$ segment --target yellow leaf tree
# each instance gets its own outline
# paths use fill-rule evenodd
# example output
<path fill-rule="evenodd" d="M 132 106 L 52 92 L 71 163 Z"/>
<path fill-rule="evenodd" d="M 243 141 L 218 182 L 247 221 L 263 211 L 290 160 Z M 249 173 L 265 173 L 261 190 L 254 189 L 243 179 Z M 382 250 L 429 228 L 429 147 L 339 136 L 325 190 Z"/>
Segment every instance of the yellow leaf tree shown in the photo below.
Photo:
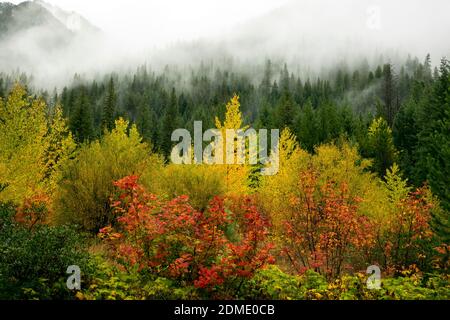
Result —
<path fill-rule="evenodd" d="M 47 125 L 45 117 L 45 104 L 43 100 L 30 98 L 23 87 L 16 85 L 11 92 L 5 101 L 0 100 L 0 184 L 0 201 L 12 201 L 19 204 L 24 198 L 29 197 L 38 192 L 42 192 L 44 188 L 43 183 L 45 175 L 44 155 L 46 146 L 45 139 L 47 131 Z"/>
<path fill-rule="evenodd" d="M 242 114 L 240 108 L 239 96 L 235 94 L 228 104 L 226 106 L 226 111 L 225 118 L 222 123 L 218 117 L 214 118 L 216 126 L 221 132 L 223 139 L 223 165 L 215 165 L 217 170 L 223 170 L 226 192 L 228 194 L 240 195 L 248 193 L 249 189 L 249 184 L 248 179 L 250 172 L 250 166 L 247 164 L 226 164 L 226 150 L 227 142 L 226 133 L 227 129 L 232 129 L 236 130 L 240 129 L 244 131 L 248 129 L 248 126 L 243 126 Z M 234 143 L 234 159 L 237 159 L 237 148 Z"/>
<path fill-rule="evenodd" d="M 26 90 L 18 84 L 13 87 L 6 101 L 0 100 L 0 201 L 11 201 L 17 204 L 22 203 L 24 199 L 29 198 L 37 194 L 52 193 L 59 176 L 61 163 L 71 155 L 75 148 L 75 144 L 63 118 L 60 108 L 56 108 L 53 117 L 46 118 L 47 107 L 45 101 L 40 98 L 34 99 L 28 96 Z"/>
<path fill-rule="evenodd" d="M 46 177 L 48 180 L 48 191 L 52 193 L 55 189 L 58 182 L 61 178 L 61 168 L 63 164 L 74 156 L 76 147 L 76 144 L 68 127 L 66 119 L 64 119 L 61 106 L 57 105 L 54 110 L 53 115 L 50 120 L 50 124 L 48 133 L 46 137 L 46 151 L 45 155 Z"/>

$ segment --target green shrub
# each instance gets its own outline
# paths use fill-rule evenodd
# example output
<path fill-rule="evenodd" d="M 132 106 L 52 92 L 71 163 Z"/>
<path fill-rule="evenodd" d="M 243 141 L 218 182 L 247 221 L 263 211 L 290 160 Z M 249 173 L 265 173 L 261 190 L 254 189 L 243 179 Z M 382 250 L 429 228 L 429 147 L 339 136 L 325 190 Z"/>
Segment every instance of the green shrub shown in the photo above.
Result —
<path fill-rule="evenodd" d="M 99 256 L 94 256 L 91 262 L 91 266 L 90 270 L 96 270 L 90 276 L 88 286 L 76 295 L 77 298 L 83 300 L 156 300 L 179 299 L 193 299 L 197 298 L 196 289 L 193 287 L 177 286 L 175 282 L 165 278 L 155 277 L 151 275 L 143 276 L 136 271 L 138 270 L 128 272 L 122 271 Z"/>
<path fill-rule="evenodd" d="M 45 225 L 35 226 L 32 230 L 15 222 L 13 218 L 15 211 L 13 207 L 1 206 L 0 212 L 0 299 L 32 299 L 69 298 L 73 293 L 66 288 L 66 280 L 69 275 L 65 273 L 69 265 L 77 265 L 84 271 L 87 258 L 81 247 L 82 239 L 73 229 L 66 226 L 52 227 Z"/>
<path fill-rule="evenodd" d="M 280 270 L 279 267 L 272 265 L 258 271 L 254 276 L 254 277 L 246 282 L 242 291 L 245 299 L 258 299 L 281 300 L 295 300 L 302 299 L 304 292 L 301 288 L 301 278 L 298 276 L 292 276 L 285 273 Z"/>
<path fill-rule="evenodd" d="M 270 266 L 257 272 L 254 277 L 246 282 L 243 291 L 243 297 L 247 299 L 262 299 L 285 300 L 321 299 L 327 297 L 328 284 L 325 278 L 319 274 L 311 270 L 306 271 L 304 275 L 300 276 L 296 276 L 285 273 L 276 266 Z"/>
<path fill-rule="evenodd" d="M 450 300 L 450 280 L 448 276 L 444 275 L 432 275 L 426 279 L 418 275 L 414 275 L 409 277 L 401 277 L 384 279 L 382 282 L 382 289 L 379 293 L 379 299 L 411 300 Z"/>

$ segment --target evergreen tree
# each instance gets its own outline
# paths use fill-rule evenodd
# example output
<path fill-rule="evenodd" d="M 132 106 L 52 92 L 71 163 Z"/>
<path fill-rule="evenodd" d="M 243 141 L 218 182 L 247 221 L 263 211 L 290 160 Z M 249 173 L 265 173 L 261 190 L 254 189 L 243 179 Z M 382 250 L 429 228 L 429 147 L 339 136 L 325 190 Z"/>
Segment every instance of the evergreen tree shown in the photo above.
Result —
<path fill-rule="evenodd" d="M 316 119 L 315 114 L 310 101 L 308 100 L 306 104 L 302 109 L 297 121 L 297 136 L 301 146 L 308 151 L 312 152 L 318 141 L 318 127 Z"/>
<path fill-rule="evenodd" d="M 164 113 L 161 126 L 161 137 L 160 135 L 161 143 L 161 150 L 166 157 L 170 155 L 172 144 L 171 140 L 171 136 L 173 131 L 178 128 L 178 101 L 176 93 L 175 88 L 173 88 L 169 99 L 169 103 Z"/>
<path fill-rule="evenodd" d="M 383 73 L 382 68 L 381 70 L 381 66 L 378 66 L 375 72 L 375 78 L 380 79 L 382 77 Z"/>
<path fill-rule="evenodd" d="M 88 96 L 87 95 L 86 89 L 83 85 L 79 90 L 77 100 L 76 98 L 73 115 L 72 114 L 70 121 L 70 128 L 74 135 L 77 141 L 81 143 L 90 140 L 94 136 L 92 115 L 91 113 L 92 111 Z"/>
<path fill-rule="evenodd" d="M 387 169 L 393 165 L 397 158 L 397 152 L 393 142 L 392 131 L 385 120 L 381 117 L 374 120 L 371 125 L 369 129 L 368 136 L 368 153 L 369 157 L 373 158 L 373 163 L 372 167 L 374 171 L 378 173 L 380 177 L 384 177 Z"/>
<path fill-rule="evenodd" d="M 5 90 L 6 92 L 4 85 L 5 87 L 4 80 L 1 76 L 0 78 L 0 98 L 4 98 L 5 96 Z"/>
<path fill-rule="evenodd" d="M 381 116 L 385 118 L 389 126 L 392 127 L 394 122 L 395 117 L 398 110 L 398 102 L 396 94 L 393 71 L 391 64 L 385 64 L 383 68 L 383 77 L 382 94 L 383 104 L 381 112 Z"/>
<path fill-rule="evenodd" d="M 273 74 L 272 68 L 272 64 L 270 59 L 266 61 L 264 73 L 260 88 L 261 88 L 263 96 L 268 97 L 270 96 L 272 80 L 272 72 Z"/>
<path fill-rule="evenodd" d="M 294 104 L 289 93 L 290 92 L 284 91 L 281 98 L 280 99 L 277 110 L 277 126 L 279 129 L 290 128 L 292 129 L 295 117 L 295 113 Z"/>
<path fill-rule="evenodd" d="M 402 106 L 395 120 L 393 131 L 393 137 L 395 145 L 399 150 L 399 162 L 406 176 L 413 177 L 413 172 L 416 161 L 415 149 L 416 150 L 418 142 L 417 138 L 419 131 L 417 120 L 417 106 L 414 101 L 410 101 Z M 421 182 L 416 182 L 417 186 L 421 186 Z M 414 179 L 409 179 L 414 182 Z"/>
<path fill-rule="evenodd" d="M 274 82 L 271 89 L 270 100 L 271 103 L 274 104 L 279 100 L 279 90 L 278 85 L 276 81 L 274 81 Z"/>
<path fill-rule="evenodd" d="M 262 128 L 267 129 L 272 128 L 272 120 L 271 113 L 267 104 L 265 104 L 262 109 L 259 116 L 259 127 Z"/>
<path fill-rule="evenodd" d="M 289 72 L 287 68 L 287 64 L 284 64 L 284 67 L 281 73 L 280 80 L 280 86 L 281 92 L 282 94 L 289 93 L 290 91 L 290 81 Z"/>
<path fill-rule="evenodd" d="M 423 181 L 428 181 L 433 192 L 440 198 L 443 208 L 450 212 L 450 161 L 449 163 L 450 155 L 450 68 L 449 63 L 446 59 L 442 59 L 440 67 L 440 77 L 434 84 L 432 93 L 429 102 L 423 105 L 420 111 L 420 120 L 421 130 L 418 136 L 419 141 L 418 154 L 418 163 L 416 167 L 416 175 Z"/>
<path fill-rule="evenodd" d="M 368 75 L 368 83 L 370 84 L 372 83 L 374 79 L 374 75 L 372 71 L 370 71 Z"/>
<path fill-rule="evenodd" d="M 424 63 L 424 80 L 428 82 L 430 82 L 432 79 L 431 59 L 429 52 L 426 56 Z"/>
<path fill-rule="evenodd" d="M 115 115 L 117 100 L 117 96 L 115 88 L 114 81 L 113 77 L 111 76 L 108 87 L 104 103 L 102 117 L 102 128 L 107 130 L 109 131 L 113 129 L 114 127 L 114 123 Z"/>

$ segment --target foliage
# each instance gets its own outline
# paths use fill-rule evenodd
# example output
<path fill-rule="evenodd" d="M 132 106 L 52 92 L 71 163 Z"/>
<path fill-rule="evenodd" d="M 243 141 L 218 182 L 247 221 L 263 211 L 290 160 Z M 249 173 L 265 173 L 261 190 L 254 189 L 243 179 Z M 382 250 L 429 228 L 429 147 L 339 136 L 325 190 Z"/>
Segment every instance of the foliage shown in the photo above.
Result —
<path fill-rule="evenodd" d="M 213 289 L 221 286 L 233 292 L 236 284 L 251 276 L 256 270 L 273 260 L 269 252 L 271 245 L 264 242 L 268 232 L 267 223 L 257 210 L 250 199 L 244 199 L 240 206 L 235 206 L 234 211 L 226 210 L 224 201 L 218 197 L 212 200 L 207 210 L 203 212 L 197 211 L 190 205 L 186 196 L 182 196 L 169 201 L 163 201 L 154 195 L 147 193 L 137 182 L 137 177 L 129 176 L 114 183 L 122 192 L 113 205 L 118 216 L 116 229 L 110 226 L 101 229 L 99 236 L 110 243 L 114 257 L 122 265 L 128 269 L 137 267 L 141 271 L 150 272 L 157 275 L 194 285 L 198 288 Z M 227 295 L 227 291 L 218 291 L 217 294 Z"/>
<path fill-rule="evenodd" d="M 442 207 L 446 210 L 450 212 L 450 193 L 449 189 L 450 181 L 450 166 L 448 160 L 450 156 L 450 85 L 450 64 L 446 59 L 442 59 L 440 67 L 440 73 L 434 84 L 430 90 L 431 92 L 427 99 L 427 103 L 422 105 L 419 111 L 419 122 L 421 129 L 418 135 L 418 145 L 416 152 L 418 160 L 415 170 L 419 178 L 420 182 L 428 181 L 433 193 L 440 197 Z M 449 217 L 446 225 L 450 224 Z"/>
<path fill-rule="evenodd" d="M 369 66 L 337 67 L 322 78 L 302 78 L 289 72 L 287 63 L 267 61 L 265 65 L 251 65 L 251 72 L 219 67 L 215 64 L 191 67 L 188 79 L 183 71 L 168 67 L 158 74 L 141 67 L 134 73 L 119 76 L 114 74 L 89 82 L 76 75 L 73 84 L 51 95 L 44 91 L 37 93 L 14 83 L 18 77 L 25 84 L 29 81 L 25 75 L 0 75 L 0 299 L 362 299 L 449 299 L 449 146 L 450 63 L 444 58 L 432 76 L 429 54 L 423 63 L 410 58 L 397 67 L 383 61 L 371 71 Z M 262 176 L 257 172 L 262 165 L 202 165 L 182 166 L 164 163 L 171 149 L 170 135 L 175 128 L 184 127 L 192 131 L 193 120 L 203 120 L 203 128 L 215 127 L 224 134 L 226 129 L 275 128 L 282 129 L 279 154 L 280 164 L 278 175 Z M 80 264 L 83 274 L 81 292 L 68 291 L 65 285 L 67 265 Z M 362 273 L 369 265 L 379 265 L 383 272 L 380 290 L 367 289 L 367 274 Z M 83 237 L 82 230 L 101 235 L 100 245 Z"/>
<path fill-rule="evenodd" d="M 94 271 L 89 276 L 89 282 L 87 286 L 77 293 L 75 297 L 80 300 L 155 300 L 178 299 L 191 299 L 195 298 L 195 288 L 175 286 L 174 282 L 168 279 L 159 277 L 151 277 L 150 279 L 135 272 L 126 272 L 119 270 L 119 268 L 99 255 L 94 255 L 91 259 L 91 269 Z"/>
<path fill-rule="evenodd" d="M 383 220 L 379 230 L 381 230 L 377 238 L 377 244 L 383 248 L 383 264 L 387 270 L 399 270 L 415 265 L 420 265 L 423 270 L 428 263 L 435 253 L 431 247 L 432 243 L 430 241 L 434 236 L 430 226 L 432 203 L 428 197 L 426 189 L 422 188 L 404 195 L 402 198 L 395 200 L 395 196 L 399 194 L 391 190 L 391 201 L 394 201 L 394 206 L 387 219 Z"/>
<path fill-rule="evenodd" d="M 67 163 L 63 169 L 63 179 L 59 185 L 55 197 L 55 222 L 76 224 L 84 230 L 97 233 L 100 228 L 112 222 L 113 218 L 109 204 L 109 198 L 113 191 L 112 181 L 127 175 L 141 173 L 150 161 L 158 161 L 157 157 L 151 156 L 148 145 L 142 142 L 135 126 L 131 127 L 128 132 L 128 122 L 120 118 L 116 123 L 116 127 L 105 135 L 101 141 L 96 141 L 81 147 L 76 158 Z"/>
<path fill-rule="evenodd" d="M 385 174 L 387 169 L 391 167 L 396 160 L 397 156 L 397 152 L 393 142 L 392 131 L 389 127 L 387 122 L 382 118 L 374 119 L 374 120 L 369 128 L 368 135 L 368 156 L 374 158 L 373 165 L 373 170 L 381 176 Z"/>
<path fill-rule="evenodd" d="M 117 96 L 115 90 L 114 80 L 112 76 L 109 83 L 107 95 L 106 95 L 104 103 L 102 117 L 102 121 L 103 129 L 111 131 L 114 127 L 115 112 L 117 100 Z"/>
<path fill-rule="evenodd" d="M 66 226 L 52 227 L 45 225 L 36 225 L 31 229 L 26 225 L 16 222 L 14 218 L 15 214 L 14 207 L 5 207 L 4 204 L 0 210 L 0 299 L 41 299 L 70 298 L 71 294 L 65 284 L 67 267 L 71 265 L 78 265 L 82 270 L 86 270 L 87 257 L 82 248 L 82 237 L 71 228 Z"/>
<path fill-rule="evenodd" d="M 449 300 L 450 286 L 449 277 L 445 275 L 413 273 L 406 270 L 401 276 L 393 278 L 392 277 L 382 278 L 380 289 L 368 289 L 367 284 L 367 275 L 359 273 L 352 275 L 345 275 L 332 281 L 327 282 L 324 277 L 310 270 L 301 276 L 288 275 L 275 266 L 272 266 L 258 271 L 253 278 L 246 283 L 244 298 L 255 299 L 296 300 Z"/>
<path fill-rule="evenodd" d="M 214 165 L 214 170 L 224 171 L 225 179 L 225 185 L 227 194 L 248 194 L 248 178 L 250 171 L 249 165 L 233 164 L 227 164 L 227 140 L 226 129 L 244 130 L 242 131 L 248 130 L 248 126 L 243 126 L 242 114 L 240 108 L 239 96 L 235 95 L 226 106 L 226 113 L 223 123 L 216 117 L 215 122 L 216 126 L 221 132 L 223 139 L 223 165 Z M 234 156 L 236 160 L 237 149 L 233 142 L 234 148 L 233 152 Z"/>
<path fill-rule="evenodd" d="M 290 199 L 290 211 L 286 214 L 285 227 L 285 232 L 283 253 L 287 256 L 294 269 L 300 274 L 310 269 L 315 270 L 329 278 L 336 278 L 346 269 L 357 266 L 351 264 L 352 255 L 360 256 L 374 244 L 374 235 L 369 232 L 374 228 L 367 217 L 361 216 L 357 213 L 358 198 L 350 197 L 346 183 L 337 186 L 330 182 L 319 188 L 317 184 L 317 177 L 314 171 L 307 171 L 300 176 L 299 187 L 300 192 Z"/>
<path fill-rule="evenodd" d="M 333 181 L 337 186 L 347 184 L 349 196 L 353 198 L 357 197 L 361 199 L 358 205 L 358 214 L 370 217 L 378 217 L 386 214 L 385 210 L 387 201 L 385 193 L 373 175 L 366 172 L 370 162 L 360 157 L 356 148 L 344 142 L 340 145 L 330 144 L 318 146 L 315 155 L 310 155 L 299 147 L 295 140 L 295 136 L 288 131 L 283 131 L 280 140 L 280 170 L 277 175 L 263 177 L 258 194 L 260 198 L 259 203 L 263 210 L 271 217 L 274 227 L 274 235 L 277 242 L 283 238 L 284 232 L 284 221 L 289 220 L 288 213 L 292 211 L 292 203 L 285 200 L 295 198 L 305 191 L 299 181 L 300 177 L 306 172 L 314 170 L 317 179 L 317 188 L 320 189 L 328 183 Z"/>
<path fill-rule="evenodd" d="M 34 99 L 27 97 L 26 89 L 17 84 L 10 93 L 6 101 L 0 100 L 0 201 L 13 201 L 19 204 L 25 199 L 39 193 L 50 192 L 54 189 L 55 183 L 58 179 L 61 164 L 68 159 L 74 150 L 75 146 L 67 127 L 61 116 L 60 109 L 56 108 L 54 117 L 50 120 L 46 118 L 46 104 L 42 98 Z"/>
<path fill-rule="evenodd" d="M 170 164 L 163 167 L 149 164 L 141 176 L 140 181 L 148 190 L 163 197 L 174 198 L 184 195 L 189 196 L 190 204 L 196 209 L 202 211 L 206 209 L 212 199 L 216 196 L 224 196 L 226 192 L 225 179 L 223 170 L 214 170 L 210 165 L 204 164 L 191 166 Z"/>

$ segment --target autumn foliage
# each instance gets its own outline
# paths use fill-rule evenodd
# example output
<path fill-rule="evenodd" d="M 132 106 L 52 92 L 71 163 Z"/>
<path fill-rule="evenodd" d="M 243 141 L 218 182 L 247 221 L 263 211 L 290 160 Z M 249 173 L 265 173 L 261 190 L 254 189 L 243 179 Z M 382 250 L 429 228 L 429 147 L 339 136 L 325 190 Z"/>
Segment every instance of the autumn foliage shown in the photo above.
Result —
<path fill-rule="evenodd" d="M 36 195 L 26 198 L 23 202 L 17 209 L 15 217 L 15 221 L 25 226 L 31 230 L 34 226 L 47 223 L 49 213 L 48 209 L 50 200 L 48 196 L 44 194 L 36 194 Z"/>
<path fill-rule="evenodd" d="M 408 269 L 415 268 L 431 258 L 430 242 L 434 235 L 429 224 L 433 206 L 427 194 L 427 189 L 423 188 L 407 193 L 393 205 L 384 217 L 364 216 L 359 213 L 359 206 L 364 200 L 350 194 L 348 185 L 344 183 L 339 184 L 329 181 L 319 185 L 316 172 L 311 169 L 300 174 L 297 194 L 291 198 L 288 211 L 283 222 L 285 235 L 281 240 L 282 252 L 295 272 L 301 275 L 308 270 L 313 270 L 333 280 L 345 273 L 362 271 L 367 267 L 367 261 L 382 266 L 386 273 L 396 273 Z"/>
<path fill-rule="evenodd" d="M 100 230 L 99 236 L 109 243 L 116 259 L 125 268 L 136 268 L 141 272 L 149 271 L 157 275 L 193 284 L 198 288 L 212 289 L 216 286 L 222 285 L 229 287 L 252 275 L 256 270 L 273 261 L 270 251 L 272 247 L 266 240 L 269 224 L 258 211 L 250 198 L 246 198 L 236 207 L 236 211 L 227 210 L 224 199 L 217 197 L 212 200 L 208 208 L 203 212 L 195 210 L 190 204 L 188 196 L 181 196 L 171 200 L 163 200 L 152 194 L 148 193 L 139 185 L 137 176 L 128 176 L 114 183 L 120 192 L 119 196 L 111 201 L 117 218 L 115 223 Z"/>
<path fill-rule="evenodd" d="M 428 198 L 426 188 L 421 188 L 411 192 L 403 199 L 399 200 L 393 212 L 380 228 L 383 230 L 378 238 L 379 244 L 383 246 L 382 250 L 384 259 L 383 264 L 388 270 L 397 271 L 412 266 L 423 265 L 425 261 L 432 257 L 427 256 L 427 247 L 434 234 L 430 226 L 431 216 L 431 212 L 433 205 Z"/>
<path fill-rule="evenodd" d="M 321 187 L 317 186 L 317 177 L 313 170 L 302 173 L 299 180 L 301 195 L 291 198 L 291 208 L 288 219 L 284 221 L 286 236 L 284 240 L 285 247 L 283 249 L 284 254 L 288 257 L 289 261 L 298 273 L 303 273 L 310 268 L 332 278 L 338 276 L 345 269 L 350 268 L 349 257 L 358 253 L 363 255 L 366 250 L 371 247 L 374 241 L 374 235 L 371 231 L 372 223 L 368 218 L 358 214 L 357 206 L 361 199 L 350 196 L 346 184 L 336 185 L 330 181 Z"/>

